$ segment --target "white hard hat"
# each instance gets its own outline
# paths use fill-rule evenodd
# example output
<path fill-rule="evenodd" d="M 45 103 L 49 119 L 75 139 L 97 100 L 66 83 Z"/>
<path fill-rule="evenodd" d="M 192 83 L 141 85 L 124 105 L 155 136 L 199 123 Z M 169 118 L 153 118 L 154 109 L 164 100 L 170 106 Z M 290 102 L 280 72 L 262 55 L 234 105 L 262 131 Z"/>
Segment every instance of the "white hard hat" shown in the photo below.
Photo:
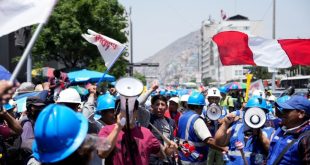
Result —
<path fill-rule="evenodd" d="M 190 95 L 186 94 L 184 95 L 182 95 L 180 101 L 182 102 L 184 102 L 182 101 L 187 102 Z"/>
<path fill-rule="evenodd" d="M 253 90 L 252 96 L 261 96 L 264 100 L 266 97 L 264 91 L 260 90 L 255 90 L 254 92 Z"/>
<path fill-rule="evenodd" d="M 79 94 L 75 89 L 71 88 L 68 88 L 60 92 L 59 97 L 57 101 L 59 103 L 81 103 L 81 98 Z"/>
<path fill-rule="evenodd" d="M 276 97 L 273 95 L 272 95 L 268 97 L 268 101 L 274 101 L 275 102 L 276 101 Z"/>
<path fill-rule="evenodd" d="M 168 102 L 172 101 L 178 104 L 179 102 L 179 98 L 177 97 L 174 97 L 170 98 Z"/>
<path fill-rule="evenodd" d="M 217 97 L 221 98 L 221 96 L 220 92 L 218 88 L 213 87 L 209 89 L 208 88 L 207 94 L 207 98 L 210 97 Z"/>

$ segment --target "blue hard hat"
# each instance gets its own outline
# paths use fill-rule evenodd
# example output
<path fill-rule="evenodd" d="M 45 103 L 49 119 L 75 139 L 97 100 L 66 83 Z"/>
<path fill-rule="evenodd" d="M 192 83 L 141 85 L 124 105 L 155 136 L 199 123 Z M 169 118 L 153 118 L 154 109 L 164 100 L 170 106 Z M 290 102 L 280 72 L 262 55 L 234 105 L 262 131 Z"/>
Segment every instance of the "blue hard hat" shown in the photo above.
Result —
<path fill-rule="evenodd" d="M 265 99 L 264 99 L 260 96 L 254 96 L 250 98 L 247 103 L 245 107 L 246 109 L 251 108 L 257 107 L 265 110 L 268 110 L 267 105 L 267 103 Z"/>
<path fill-rule="evenodd" d="M 109 94 L 106 94 L 99 96 L 97 100 L 97 107 L 96 111 L 99 111 L 111 109 L 115 109 L 115 105 L 116 99 L 115 97 Z"/>
<path fill-rule="evenodd" d="M 161 90 L 159 93 L 159 95 L 161 95 L 165 96 L 166 95 L 166 91 L 165 90 Z"/>
<path fill-rule="evenodd" d="M 56 104 L 51 104 L 44 109 L 39 115 L 36 121 L 34 129 L 34 133 L 35 139 L 32 146 L 33 156 L 42 163 L 52 163 L 63 160 L 68 157 L 78 149 L 83 142 L 87 134 L 88 128 L 88 122 L 86 118 L 82 114 L 74 112 L 73 110 L 68 107 L 62 105 Z"/>
<path fill-rule="evenodd" d="M 286 95 L 284 96 L 283 96 L 277 99 L 277 103 L 283 103 L 290 99 L 290 96 Z"/>
<path fill-rule="evenodd" d="M 15 106 L 8 103 L 6 104 L 4 104 L 3 107 L 6 111 L 9 111 L 15 108 Z"/>
<path fill-rule="evenodd" d="M 195 105 L 203 105 L 204 107 L 205 103 L 205 99 L 204 95 L 198 92 L 195 92 L 189 96 L 188 100 L 188 104 Z"/>
<path fill-rule="evenodd" d="M 225 86 L 223 86 L 219 88 L 220 93 L 222 93 L 227 94 L 228 90 Z"/>

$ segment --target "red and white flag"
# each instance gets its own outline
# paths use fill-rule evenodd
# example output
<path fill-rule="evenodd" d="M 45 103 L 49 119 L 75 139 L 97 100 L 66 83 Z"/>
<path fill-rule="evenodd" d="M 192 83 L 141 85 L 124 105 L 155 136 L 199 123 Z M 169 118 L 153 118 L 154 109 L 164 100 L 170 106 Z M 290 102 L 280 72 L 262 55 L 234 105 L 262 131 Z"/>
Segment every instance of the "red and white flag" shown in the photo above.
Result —
<path fill-rule="evenodd" d="M 42 23 L 46 22 L 48 17 L 50 14 L 53 8 L 56 3 L 56 0 L 0 0 L 0 37 L 4 35 L 8 34 L 21 28 L 35 24 Z"/>
<path fill-rule="evenodd" d="M 119 57 L 126 47 L 124 45 L 113 39 L 103 35 L 95 32 L 89 29 L 88 30 L 87 32 L 90 34 L 82 34 L 82 37 L 86 39 L 89 42 L 97 46 L 102 57 L 105 62 L 105 66 L 108 68 L 111 68 L 112 66 Z"/>
<path fill-rule="evenodd" d="M 217 45 L 221 61 L 223 65 L 253 65 L 276 68 L 287 68 L 296 65 L 301 65 L 310 66 L 310 39 L 285 39 L 277 40 L 267 39 L 260 37 L 251 37 L 244 33 L 236 31 L 224 31 L 226 32 L 221 32 L 213 36 L 213 40 Z"/>

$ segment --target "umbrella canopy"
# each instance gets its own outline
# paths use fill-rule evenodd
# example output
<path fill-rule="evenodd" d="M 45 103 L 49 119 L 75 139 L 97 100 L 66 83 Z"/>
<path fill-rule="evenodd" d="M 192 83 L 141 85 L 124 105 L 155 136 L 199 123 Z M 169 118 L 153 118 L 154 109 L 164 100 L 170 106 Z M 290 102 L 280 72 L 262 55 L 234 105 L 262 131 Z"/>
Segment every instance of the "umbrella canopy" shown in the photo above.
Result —
<path fill-rule="evenodd" d="M 244 83 L 236 82 L 233 82 L 229 83 L 225 85 L 224 84 L 225 88 L 227 88 L 229 90 L 239 90 L 246 89 L 246 84 Z"/>
<path fill-rule="evenodd" d="M 11 76 L 11 74 L 7 69 L 0 65 L 0 80 L 9 80 Z"/>
<path fill-rule="evenodd" d="M 52 78 L 54 77 L 53 73 L 55 69 L 50 67 L 42 67 L 44 68 L 33 69 L 32 72 L 32 76 L 34 77 L 41 76 L 47 78 Z M 62 76 L 64 80 L 67 77 L 67 73 L 63 72 L 61 72 L 61 78 Z"/>
<path fill-rule="evenodd" d="M 69 81 L 74 83 L 75 82 L 98 82 L 103 75 L 103 73 L 95 71 L 88 70 L 86 69 L 82 69 L 82 70 L 71 72 L 68 73 Z M 115 81 L 115 77 L 108 74 L 106 74 L 102 81 L 106 81 L 111 82 Z"/>

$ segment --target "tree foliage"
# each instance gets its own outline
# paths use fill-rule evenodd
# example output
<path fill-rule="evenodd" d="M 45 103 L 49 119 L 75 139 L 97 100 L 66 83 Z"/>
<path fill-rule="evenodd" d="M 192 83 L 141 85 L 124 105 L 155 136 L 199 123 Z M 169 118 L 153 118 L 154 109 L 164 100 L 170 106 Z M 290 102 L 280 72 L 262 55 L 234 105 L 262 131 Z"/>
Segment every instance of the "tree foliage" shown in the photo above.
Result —
<path fill-rule="evenodd" d="M 47 25 L 45 26 L 38 39 L 33 50 L 34 61 L 42 61 L 46 62 L 53 61 L 57 61 L 64 65 L 67 68 L 89 68 L 94 70 L 103 71 L 105 70 L 104 63 L 96 46 L 89 43 L 83 38 L 81 36 L 82 33 L 86 33 L 88 28 L 110 37 L 122 43 L 127 41 L 126 35 L 122 30 L 127 27 L 126 20 L 125 11 L 124 7 L 119 4 L 117 0 L 59 0 L 51 16 Z M 125 74 L 126 68 L 126 61 L 124 58 L 120 58 L 111 71 L 111 74 L 116 73 L 118 77 Z"/>
<path fill-rule="evenodd" d="M 143 84 L 146 85 L 146 77 L 142 74 L 138 72 L 134 72 L 133 74 L 133 78 L 134 77 L 140 80 L 140 82 L 141 80 Z"/>

